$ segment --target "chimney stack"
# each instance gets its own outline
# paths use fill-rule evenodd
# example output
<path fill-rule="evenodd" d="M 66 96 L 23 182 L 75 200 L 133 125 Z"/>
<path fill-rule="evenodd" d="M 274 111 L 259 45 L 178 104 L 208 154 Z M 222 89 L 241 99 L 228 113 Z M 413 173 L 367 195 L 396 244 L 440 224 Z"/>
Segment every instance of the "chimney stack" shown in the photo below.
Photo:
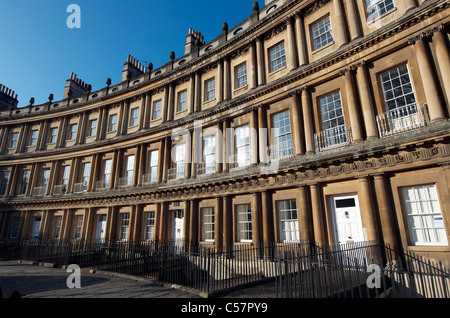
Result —
<path fill-rule="evenodd" d="M 198 39 L 201 45 L 203 45 L 205 44 L 204 40 L 204 36 L 201 33 L 190 28 L 189 30 L 189 34 L 186 37 L 185 51 L 185 55 L 187 55 L 189 54 L 197 48 L 196 43 Z"/>
<path fill-rule="evenodd" d="M 144 66 L 133 57 L 130 55 L 128 55 L 127 62 L 124 63 L 124 69 L 122 73 L 122 82 L 135 78 L 147 72 L 147 68 Z"/>
<path fill-rule="evenodd" d="M 89 92 L 89 84 L 87 84 L 83 81 L 81 79 L 77 78 L 77 74 L 75 74 L 72 72 L 69 79 L 67 79 L 65 89 L 64 87 L 63 99 L 65 99 L 69 97 L 69 91 L 71 91 L 70 99 L 75 98 L 85 95 Z"/>
<path fill-rule="evenodd" d="M 0 85 L 0 111 L 5 110 L 12 108 L 12 109 L 16 109 L 18 104 L 18 95 L 12 90 L 5 86 L 1 84 Z"/>

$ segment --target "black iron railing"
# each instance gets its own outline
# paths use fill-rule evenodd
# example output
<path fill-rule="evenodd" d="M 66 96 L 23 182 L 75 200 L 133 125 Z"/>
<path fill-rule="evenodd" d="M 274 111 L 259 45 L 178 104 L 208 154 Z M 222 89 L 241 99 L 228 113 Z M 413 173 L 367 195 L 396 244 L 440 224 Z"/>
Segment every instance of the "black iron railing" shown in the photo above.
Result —
<path fill-rule="evenodd" d="M 334 297 L 351 298 L 374 297 L 411 297 L 448 298 L 450 294 L 449 272 L 440 264 L 435 264 L 411 253 L 403 253 L 402 260 L 392 259 L 390 247 L 374 242 L 368 242 L 320 247 L 306 242 L 274 243 L 257 246 L 250 244 L 243 244 L 217 250 L 209 245 L 200 245 L 184 240 L 127 241 L 39 240 L 0 239 L 0 259 L 17 259 L 56 264 L 58 266 L 74 264 L 100 271 L 111 272 L 156 279 L 160 281 L 189 287 L 209 295 L 229 290 L 244 285 L 264 282 L 273 285 L 277 297 L 313 298 Z"/>

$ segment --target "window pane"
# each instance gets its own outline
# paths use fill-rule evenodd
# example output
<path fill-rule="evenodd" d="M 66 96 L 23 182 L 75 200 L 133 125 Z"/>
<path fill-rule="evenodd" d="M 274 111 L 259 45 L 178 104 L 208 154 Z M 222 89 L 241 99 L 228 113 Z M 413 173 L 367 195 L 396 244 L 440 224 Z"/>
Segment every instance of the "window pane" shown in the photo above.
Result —
<path fill-rule="evenodd" d="M 286 66 L 286 57 L 284 41 L 269 50 L 270 66 L 270 72 L 274 72 Z"/>
<path fill-rule="evenodd" d="M 436 245 L 447 246 L 448 244 L 442 215 L 437 195 L 436 186 L 434 185 L 427 185 L 407 187 L 403 188 L 402 191 L 411 239 L 411 243 L 414 245 Z"/>
<path fill-rule="evenodd" d="M 322 47 L 332 42 L 333 40 L 331 25 L 330 17 L 328 15 L 327 17 L 317 22 L 312 25 L 312 30 L 313 38 L 314 50 L 320 49 Z"/>

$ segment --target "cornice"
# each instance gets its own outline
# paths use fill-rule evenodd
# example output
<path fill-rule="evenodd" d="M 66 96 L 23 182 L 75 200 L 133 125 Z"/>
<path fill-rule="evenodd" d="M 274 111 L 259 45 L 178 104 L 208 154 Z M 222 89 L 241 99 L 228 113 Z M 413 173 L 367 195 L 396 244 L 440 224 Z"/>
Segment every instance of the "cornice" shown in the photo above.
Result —
<path fill-rule="evenodd" d="M 0 210 L 32 210 L 47 209 L 51 210 L 72 209 L 79 209 L 89 207 L 123 206 L 141 204 L 152 204 L 164 202 L 214 198 L 219 192 L 221 196 L 230 196 L 248 194 L 256 192 L 295 188 L 301 186 L 346 180 L 352 180 L 367 177 L 376 176 L 394 171 L 411 170 L 432 166 L 447 169 L 450 165 L 450 145 L 448 141 L 440 143 L 430 141 L 430 144 L 425 144 L 403 148 L 398 147 L 373 153 L 359 154 L 350 154 L 335 160 L 334 159 L 312 162 L 303 166 L 286 166 L 271 174 L 263 174 L 256 172 L 250 175 L 238 175 L 230 176 L 229 172 L 226 178 L 208 178 L 188 179 L 186 183 L 170 185 L 166 184 L 155 187 L 132 188 L 132 193 L 122 190 L 109 193 L 98 192 L 86 197 L 68 197 L 33 199 L 18 201 L 0 202 Z"/>

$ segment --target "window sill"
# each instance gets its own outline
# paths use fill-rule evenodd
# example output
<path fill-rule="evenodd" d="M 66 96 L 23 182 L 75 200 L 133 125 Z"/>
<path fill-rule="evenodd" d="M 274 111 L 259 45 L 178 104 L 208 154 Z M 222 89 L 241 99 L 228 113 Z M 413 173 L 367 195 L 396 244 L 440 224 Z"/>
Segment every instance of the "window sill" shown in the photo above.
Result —
<path fill-rule="evenodd" d="M 206 101 L 204 101 L 203 104 L 204 105 L 212 103 L 216 101 L 216 98 Z"/>
<path fill-rule="evenodd" d="M 183 109 L 185 110 L 177 110 L 175 114 L 176 115 L 178 115 L 184 113 L 188 111 L 188 109 Z"/>
<path fill-rule="evenodd" d="M 268 75 L 268 76 L 272 76 L 275 75 L 275 74 L 280 72 L 286 69 L 287 69 L 287 65 L 285 66 L 284 66 L 279 69 L 275 71 L 270 72 Z"/>
<path fill-rule="evenodd" d="M 332 46 L 335 44 L 335 41 L 333 41 L 329 43 L 322 47 L 311 52 L 312 55 L 314 55 L 322 51 L 323 50 Z"/>
<path fill-rule="evenodd" d="M 234 95 L 235 94 L 241 91 L 247 90 L 249 86 L 248 84 L 245 85 L 241 87 L 237 88 L 236 87 L 233 91 Z"/>

